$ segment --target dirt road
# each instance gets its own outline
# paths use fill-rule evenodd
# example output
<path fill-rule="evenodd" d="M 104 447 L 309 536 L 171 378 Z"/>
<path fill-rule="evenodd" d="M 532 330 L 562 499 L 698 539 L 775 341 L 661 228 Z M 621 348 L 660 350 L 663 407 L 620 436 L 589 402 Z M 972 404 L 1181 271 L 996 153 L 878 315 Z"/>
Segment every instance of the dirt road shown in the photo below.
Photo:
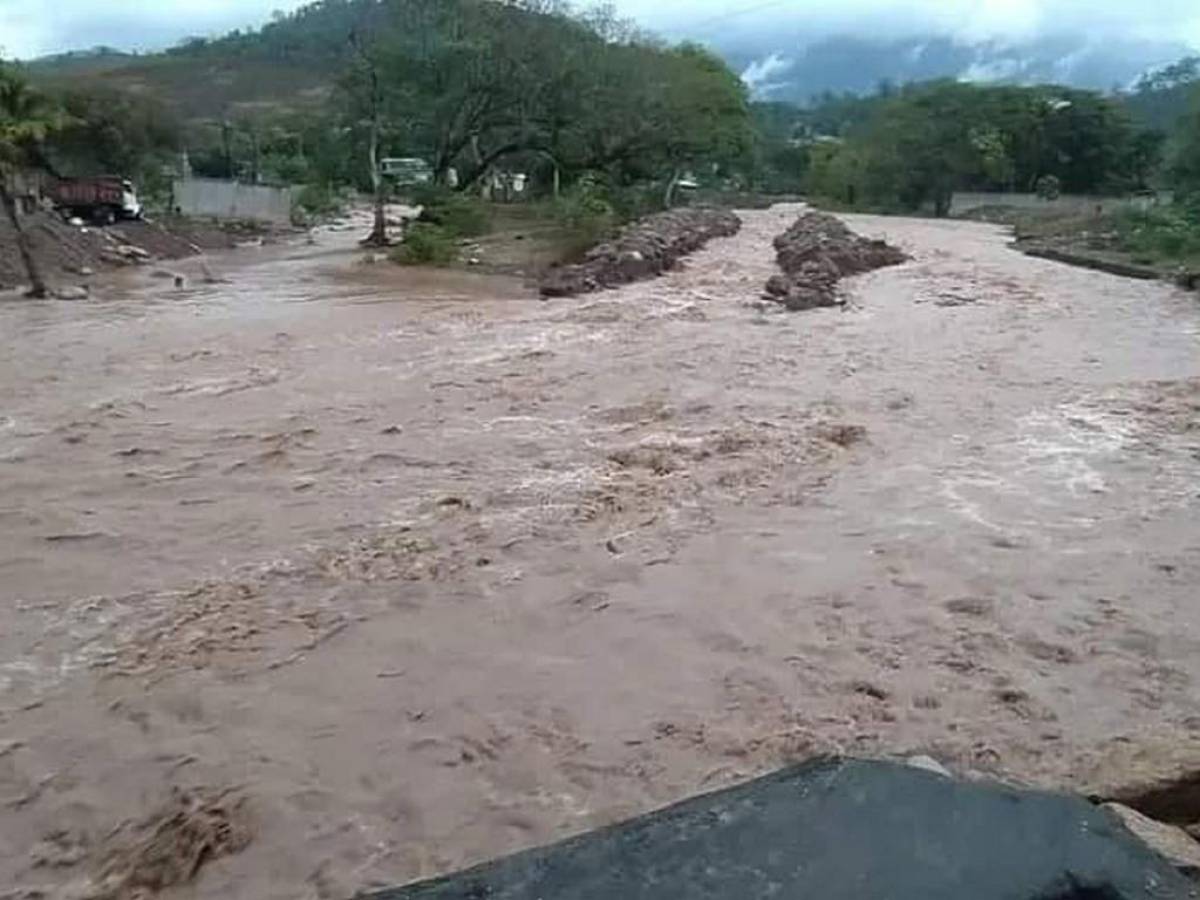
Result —
<path fill-rule="evenodd" d="M 175 787 L 242 788 L 253 838 L 244 852 L 210 863 L 180 896 L 206 898 L 345 897 L 360 888 L 415 879 L 631 815 L 816 752 L 929 753 L 953 767 L 1052 785 L 1086 785 L 1175 754 L 1200 759 L 1200 429 L 1200 308 L 1191 294 L 1020 257 L 992 225 L 851 217 L 852 227 L 902 246 L 914 261 L 849 281 L 851 308 L 791 314 L 756 306 L 774 263 L 771 242 L 797 210 L 747 211 L 741 234 L 712 244 L 670 277 L 578 300 L 540 302 L 517 282 L 362 265 L 336 241 L 271 250 L 222 265 L 229 282 L 176 292 L 167 279 L 115 282 L 89 303 L 0 303 L 0 884 L 32 887 L 78 881 L 114 826 L 162 807 Z"/>

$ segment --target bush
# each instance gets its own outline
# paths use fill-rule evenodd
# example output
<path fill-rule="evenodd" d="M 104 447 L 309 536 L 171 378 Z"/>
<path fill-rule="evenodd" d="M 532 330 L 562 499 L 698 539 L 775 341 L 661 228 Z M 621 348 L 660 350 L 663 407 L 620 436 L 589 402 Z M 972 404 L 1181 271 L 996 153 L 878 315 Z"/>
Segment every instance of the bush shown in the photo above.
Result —
<path fill-rule="evenodd" d="M 472 237 L 486 234 L 490 229 L 490 214 L 485 204 L 477 198 L 441 187 L 426 185 L 413 190 L 413 201 L 423 207 L 418 221 L 440 227 L 455 235 L 462 237 Z"/>
<path fill-rule="evenodd" d="M 422 265 L 447 266 L 455 262 L 458 256 L 457 240 L 453 234 L 441 226 L 422 222 L 417 222 L 410 225 L 406 230 L 403 242 L 391 252 L 390 257 L 393 261 L 402 265 Z"/>
<path fill-rule="evenodd" d="M 1177 195 L 1174 207 L 1185 220 L 1192 225 L 1200 229 L 1200 191 Z"/>
<path fill-rule="evenodd" d="M 1045 175 L 1038 178 L 1035 184 L 1035 192 L 1037 196 L 1043 200 L 1050 201 L 1058 199 L 1061 194 L 1061 182 L 1059 178 L 1053 175 Z"/>
<path fill-rule="evenodd" d="M 589 249 L 613 235 L 619 220 L 616 211 L 601 180 L 591 173 L 586 173 L 555 202 L 553 212 L 562 236 L 562 255 L 567 262 L 581 256 Z"/>
<path fill-rule="evenodd" d="M 1149 210 L 1145 212 L 1128 211 L 1118 216 L 1117 227 L 1122 245 L 1138 259 L 1147 262 L 1170 262 L 1200 259 L 1200 225 L 1191 219 L 1186 205 Z"/>
<path fill-rule="evenodd" d="M 340 210 L 340 204 L 337 195 L 327 184 L 305 184 L 294 199 L 293 219 L 301 222 L 313 219 L 336 215 Z"/>
<path fill-rule="evenodd" d="M 644 183 L 618 187 L 608 187 L 606 195 L 618 221 L 623 222 L 631 221 L 663 210 L 664 195 L 666 188 L 666 180 L 660 182 Z M 677 203 L 682 200 L 683 191 L 676 191 Z"/>

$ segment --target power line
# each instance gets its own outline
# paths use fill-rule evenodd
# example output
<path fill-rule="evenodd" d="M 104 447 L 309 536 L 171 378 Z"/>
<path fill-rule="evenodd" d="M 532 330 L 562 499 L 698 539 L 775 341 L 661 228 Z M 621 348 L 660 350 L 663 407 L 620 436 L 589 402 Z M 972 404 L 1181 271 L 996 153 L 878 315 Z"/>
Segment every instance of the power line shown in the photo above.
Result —
<path fill-rule="evenodd" d="M 700 21 L 691 26 L 688 30 L 695 32 L 707 29 L 738 17 L 785 5 L 794 1 L 792 0 L 766 0 L 766 2 L 757 3 L 734 11 L 717 15 Z"/>

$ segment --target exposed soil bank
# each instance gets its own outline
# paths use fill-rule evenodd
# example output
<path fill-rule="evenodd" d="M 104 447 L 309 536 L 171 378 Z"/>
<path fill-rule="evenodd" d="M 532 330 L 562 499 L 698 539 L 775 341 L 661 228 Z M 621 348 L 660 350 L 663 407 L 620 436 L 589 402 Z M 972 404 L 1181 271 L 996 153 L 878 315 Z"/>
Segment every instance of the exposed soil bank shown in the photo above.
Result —
<path fill-rule="evenodd" d="M 1162 273 L 1153 268 L 1056 249 L 1035 244 L 1017 242 L 1015 246 L 1022 252 L 1030 256 L 1096 270 L 1116 275 L 1143 280 L 1155 280 L 1162 277 Z"/>
<path fill-rule="evenodd" d="M 1119 228 L 1110 217 L 1025 210 L 999 205 L 978 208 L 969 212 L 965 218 L 1011 226 L 1015 237 L 1013 248 L 1030 256 L 1140 280 L 1161 280 L 1189 290 L 1196 290 L 1200 285 L 1200 271 L 1195 266 L 1177 262 L 1152 262 L 1138 257 L 1123 245 Z"/>
<path fill-rule="evenodd" d="M 733 236 L 741 226 L 741 220 L 733 212 L 713 208 L 697 207 L 672 210 L 647 217 L 627 227 L 616 239 L 593 248 L 581 263 L 550 269 L 542 279 L 540 291 L 546 297 L 573 296 L 655 277 L 674 268 L 679 259 L 698 250 L 713 238 Z"/>
<path fill-rule="evenodd" d="M 1062 249 L 1033 240 L 1017 240 L 1013 246 L 1026 255 L 1139 280 L 1159 280 L 1171 282 L 1186 290 L 1197 290 L 1200 286 L 1200 272 L 1186 269 L 1173 270 L 1165 266 L 1153 267 L 1138 264 L 1128 261 L 1127 255 L 1116 256 L 1082 248 Z"/>
<path fill-rule="evenodd" d="M 70 225 L 57 214 L 38 212 L 24 218 L 23 226 L 30 236 L 34 255 L 51 288 L 86 284 L 91 276 L 97 273 L 150 262 L 181 259 L 208 251 L 230 250 L 244 242 L 261 243 L 275 239 L 282 230 L 243 222 L 219 223 L 195 219 L 173 218 L 161 221 L 144 220 L 123 222 L 108 227 Z M 26 284 L 28 279 L 17 249 L 15 234 L 6 218 L 0 216 L 0 291 Z"/>
<path fill-rule="evenodd" d="M 841 305 L 843 301 L 837 293 L 837 283 L 845 277 L 904 262 L 908 257 L 904 252 L 882 241 L 866 239 L 855 234 L 840 220 L 831 215 L 817 212 L 803 214 L 786 232 L 774 239 L 778 263 L 784 274 L 771 276 L 766 285 L 766 297 L 792 310 L 800 310 Z"/>

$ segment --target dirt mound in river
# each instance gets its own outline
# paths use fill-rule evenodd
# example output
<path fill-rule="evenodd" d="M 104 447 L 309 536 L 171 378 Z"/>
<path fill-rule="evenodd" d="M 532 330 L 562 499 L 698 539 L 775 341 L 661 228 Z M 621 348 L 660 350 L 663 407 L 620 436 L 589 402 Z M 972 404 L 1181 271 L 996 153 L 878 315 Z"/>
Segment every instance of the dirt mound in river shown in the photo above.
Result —
<path fill-rule="evenodd" d="M 766 297 L 792 310 L 799 310 L 840 305 L 843 301 L 836 292 L 836 287 L 841 278 L 904 262 L 908 257 L 900 250 L 880 240 L 871 240 L 856 234 L 835 217 L 821 213 L 807 213 L 799 218 L 788 230 L 774 240 L 779 265 L 784 274 L 773 276 L 766 284 Z"/>
<path fill-rule="evenodd" d="M 650 216 L 629 226 L 615 239 L 591 249 L 581 263 L 551 269 L 541 281 L 541 293 L 548 297 L 577 295 L 657 276 L 673 268 L 679 259 L 701 248 L 713 238 L 732 236 L 739 231 L 742 222 L 733 212 L 703 207 L 672 210 Z"/>

